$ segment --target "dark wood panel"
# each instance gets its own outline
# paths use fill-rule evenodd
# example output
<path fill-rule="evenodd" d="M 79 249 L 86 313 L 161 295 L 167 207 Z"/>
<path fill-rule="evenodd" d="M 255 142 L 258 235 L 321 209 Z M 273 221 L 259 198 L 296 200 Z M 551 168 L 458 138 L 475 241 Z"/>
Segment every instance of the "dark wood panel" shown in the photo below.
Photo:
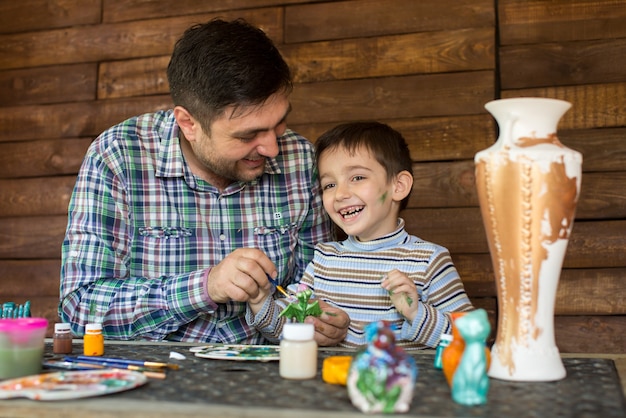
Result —
<path fill-rule="evenodd" d="M 626 8 L 623 1 L 607 0 L 499 0 L 497 4 L 500 29 L 500 38 L 502 45 L 539 43 L 546 42 L 601 39 L 626 37 Z"/>
<path fill-rule="evenodd" d="M 626 343 L 623 336 L 626 335 L 626 317 L 622 316 L 555 316 L 555 334 L 557 346 L 562 353 L 616 353 L 623 354 Z"/>
<path fill-rule="evenodd" d="M 500 48 L 501 82 L 501 87 L 505 89 L 602 83 L 619 82 L 626 81 L 626 38 L 591 41 L 507 46 Z"/>
<path fill-rule="evenodd" d="M 460 160 L 471 158 L 479 151 L 488 147 L 495 141 L 494 123 L 491 117 L 485 113 L 481 115 L 457 116 L 425 118 L 380 120 L 402 133 L 408 144 L 413 160 L 418 161 Z M 326 131 L 340 122 L 306 124 L 292 124 L 289 118 L 289 127 L 303 135 L 313 142 Z"/>
<path fill-rule="evenodd" d="M 0 142 L 0 178 L 17 178 L 64 175 L 77 173 L 82 162 L 86 151 L 93 138 L 84 138 L 54 139 L 17 142 Z M 28 164 L 23 163 L 28 160 Z"/>
<path fill-rule="evenodd" d="M 67 223 L 67 215 L 58 215 L 56 216 L 22 217 L 8 217 L 0 218 L 0 259 L 59 259 L 61 255 L 61 247 Z"/>
<path fill-rule="evenodd" d="M 56 29 L 30 33 L 0 35 L 0 69 L 9 69 L 121 59 L 144 57 L 170 54 L 175 42 L 190 25 L 207 21 L 219 15 L 197 15 L 109 24 L 79 26 L 62 29 Z M 223 12 L 218 16 L 228 19 L 242 17 L 261 27 L 274 39 L 280 43 L 282 39 L 282 8 L 263 8 L 238 11 Z M 21 53 L 28 49 L 28 54 Z"/>
<path fill-rule="evenodd" d="M 417 208 L 458 207 L 479 206 L 475 182 L 475 165 L 473 160 L 466 161 L 448 162 L 418 163 L 413 165 L 414 184 L 408 207 Z"/>
<path fill-rule="evenodd" d="M 100 22 L 102 0 L 56 0 L 52 3 L 48 0 L 22 0 L 18 1 L 0 1 L 0 33 L 22 32 L 89 24 L 95 24 Z"/>
<path fill-rule="evenodd" d="M 293 71 L 295 82 L 299 83 L 396 75 L 495 69 L 494 42 L 495 36 L 493 27 L 477 28 L 374 37 L 285 45 L 280 48 Z"/>
<path fill-rule="evenodd" d="M 369 119 L 382 119 L 479 114 L 485 112 L 482 105 L 494 96 L 494 73 L 490 71 L 409 76 L 300 84 L 296 85 L 292 97 L 293 110 L 290 114 L 290 124 L 308 123 L 312 120 L 319 122 L 330 122 Z"/>
<path fill-rule="evenodd" d="M 626 315 L 626 268 L 597 269 L 564 269 L 561 274 L 557 294 L 555 309 L 556 314 L 561 315 Z"/>
<path fill-rule="evenodd" d="M 49 177 L 14 180 L 0 180 L 0 217 L 51 215 L 62 215 L 67 214 L 68 203 L 76 180 L 76 176 L 63 176 L 61 177 Z"/>
<path fill-rule="evenodd" d="M 223 11 L 265 7 L 270 6 L 280 6 L 288 4 L 307 3 L 327 1 L 328 0 L 229 0 L 211 1 L 181 0 L 174 2 L 167 0 L 153 0 L 149 1 L 141 0 L 125 0 L 121 2 L 118 0 L 103 0 L 103 18 L 104 22 L 113 22 L 157 18 L 165 16 L 175 16 L 199 14 Z"/>
<path fill-rule="evenodd" d="M 142 59 L 117 61 L 105 62 L 100 65 L 98 76 L 98 99 L 107 99 L 169 93 L 169 85 L 166 72 L 170 57 L 168 56 L 153 57 Z"/>
<path fill-rule="evenodd" d="M 626 82 L 621 83 L 595 84 L 572 86 L 562 86 L 514 90 L 503 90 L 501 94 L 503 98 L 518 97 L 546 97 L 564 100 L 571 102 L 573 106 L 560 121 L 559 129 L 582 129 L 616 127 L 626 127 Z"/>
<path fill-rule="evenodd" d="M 97 68 L 96 64 L 79 64 L 75 65 L 55 66 L 42 68 L 0 71 L 0 105 L 5 106 L 32 104 L 41 104 L 93 100 L 95 99 L 96 73 Z"/>
<path fill-rule="evenodd" d="M 4 108 L 0 115 L 0 126 L 4 127 L 0 132 L 0 142 L 40 139 L 74 138 L 84 136 L 97 136 L 104 130 L 132 116 L 172 107 L 171 98 L 167 96 L 155 96 L 116 100 L 46 105 L 36 105 Z"/>
<path fill-rule="evenodd" d="M 356 37 L 431 31 L 476 27 L 493 27 L 495 23 L 495 15 L 492 0 L 425 0 L 417 2 L 410 0 L 389 0 L 385 1 L 369 0 L 360 0 L 357 8 L 354 1 L 340 1 L 290 6 L 285 9 L 285 39 L 287 43 L 305 42 Z"/>
<path fill-rule="evenodd" d="M 408 209 L 402 212 L 401 216 L 405 219 L 408 231 L 421 238 L 447 247 L 452 254 L 475 253 L 489 253 L 485 232 L 479 208 L 471 208 L 444 208 Z M 576 221 L 569 242 L 564 264 L 565 268 L 618 267 L 626 267 L 626 220 L 616 220 L 614 221 Z"/>
<path fill-rule="evenodd" d="M 17 303 L 24 303 L 24 299 L 40 296 L 54 296 L 58 298 L 59 294 L 59 287 L 61 263 L 60 259 L 42 259 L 38 260 L 0 260 L 0 277 L 2 277 L 2 285 L 1 298 L 6 301 L 13 300 Z"/>
<path fill-rule="evenodd" d="M 583 170 L 586 172 L 605 172 L 622 171 L 626 169 L 626 132 L 626 127 L 618 128 L 587 129 L 571 130 L 562 130 L 558 132 L 558 136 L 562 143 L 569 147 L 583 153 Z"/>

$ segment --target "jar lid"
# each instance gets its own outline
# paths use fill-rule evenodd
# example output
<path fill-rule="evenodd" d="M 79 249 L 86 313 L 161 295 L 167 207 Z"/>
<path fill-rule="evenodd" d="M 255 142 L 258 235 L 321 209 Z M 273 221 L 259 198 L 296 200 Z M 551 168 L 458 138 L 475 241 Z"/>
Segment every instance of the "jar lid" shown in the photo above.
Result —
<path fill-rule="evenodd" d="M 92 323 L 86 325 L 86 332 L 101 331 L 102 329 L 102 324 L 98 323 Z"/>
<path fill-rule="evenodd" d="M 315 331 L 313 324 L 307 323 L 286 323 L 283 327 L 282 335 L 284 339 L 298 341 L 302 341 L 313 340 Z"/>
<path fill-rule="evenodd" d="M 54 325 L 54 329 L 55 333 L 63 333 L 70 332 L 71 328 L 70 324 L 68 323 L 57 323 Z"/>

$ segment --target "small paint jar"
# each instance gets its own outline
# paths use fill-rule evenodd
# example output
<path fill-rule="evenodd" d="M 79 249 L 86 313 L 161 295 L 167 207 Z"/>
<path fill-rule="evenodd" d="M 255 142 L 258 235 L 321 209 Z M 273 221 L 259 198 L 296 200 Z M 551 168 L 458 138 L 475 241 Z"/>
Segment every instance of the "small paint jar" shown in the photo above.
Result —
<path fill-rule="evenodd" d="M 85 330 L 85 334 L 83 338 L 84 346 L 84 355 L 89 356 L 102 356 L 104 353 L 104 338 L 102 334 L 102 324 L 87 324 Z"/>
<path fill-rule="evenodd" d="M 434 363 L 434 368 L 440 370 L 443 368 L 442 359 L 443 352 L 445 348 L 449 345 L 452 340 L 452 334 L 441 334 L 440 341 L 436 349 Z"/>
<path fill-rule="evenodd" d="M 69 323 L 58 323 L 54 325 L 53 346 L 53 354 L 68 354 L 72 353 L 72 337 L 70 325 Z"/>
<path fill-rule="evenodd" d="M 315 330 L 313 324 L 305 323 L 288 323 L 284 325 L 280 345 L 279 372 L 280 376 L 285 379 L 302 380 L 315 378 L 318 369 L 317 358 L 317 344 L 314 339 Z"/>

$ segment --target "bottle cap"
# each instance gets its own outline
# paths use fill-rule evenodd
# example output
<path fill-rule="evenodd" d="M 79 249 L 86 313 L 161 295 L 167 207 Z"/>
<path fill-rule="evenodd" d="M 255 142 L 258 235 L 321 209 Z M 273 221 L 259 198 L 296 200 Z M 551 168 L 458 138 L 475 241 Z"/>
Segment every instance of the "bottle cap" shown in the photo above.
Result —
<path fill-rule="evenodd" d="M 296 341 L 302 341 L 313 340 L 315 331 L 313 324 L 307 323 L 286 323 L 283 327 L 282 335 L 284 339 Z"/>
<path fill-rule="evenodd" d="M 54 325 L 54 329 L 55 333 L 69 333 L 71 329 L 71 327 L 69 323 L 57 323 Z"/>
<path fill-rule="evenodd" d="M 453 337 L 451 334 L 442 334 L 440 338 L 440 342 L 448 342 L 452 341 Z"/>
<path fill-rule="evenodd" d="M 85 329 L 87 333 L 88 332 L 97 332 L 102 331 L 102 324 L 96 323 L 90 323 L 92 324 L 87 324 Z"/>

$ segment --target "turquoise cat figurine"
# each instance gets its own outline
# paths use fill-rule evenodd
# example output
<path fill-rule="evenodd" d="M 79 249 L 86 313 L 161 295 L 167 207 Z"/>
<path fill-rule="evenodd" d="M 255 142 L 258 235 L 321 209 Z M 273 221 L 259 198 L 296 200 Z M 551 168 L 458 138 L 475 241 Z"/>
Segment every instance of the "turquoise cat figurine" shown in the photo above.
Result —
<path fill-rule="evenodd" d="M 485 350 L 485 342 L 491 331 L 486 311 L 482 309 L 477 309 L 466 314 L 455 321 L 455 325 L 465 342 L 465 347 L 459 364 L 453 376 L 451 388 L 453 401 L 463 405 L 480 405 L 487 403 L 487 395 L 489 388 L 489 379 L 487 375 L 488 362 Z"/>
<path fill-rule="evenodd" d="M 355 354 L 348 374 L 347 385 L 349 396 L 354 406 L 365 413 L 384 413 L 407 412 L 410 407 L 413 396 L 413 390 L 417 375 L 417 367 L 413 358 L 407 355 L 403 348 L 395 346 L 395 336 L 390 324 L 384 321 L 369 323 L 365 328 L 365 335 L 368 343 Z"/>

